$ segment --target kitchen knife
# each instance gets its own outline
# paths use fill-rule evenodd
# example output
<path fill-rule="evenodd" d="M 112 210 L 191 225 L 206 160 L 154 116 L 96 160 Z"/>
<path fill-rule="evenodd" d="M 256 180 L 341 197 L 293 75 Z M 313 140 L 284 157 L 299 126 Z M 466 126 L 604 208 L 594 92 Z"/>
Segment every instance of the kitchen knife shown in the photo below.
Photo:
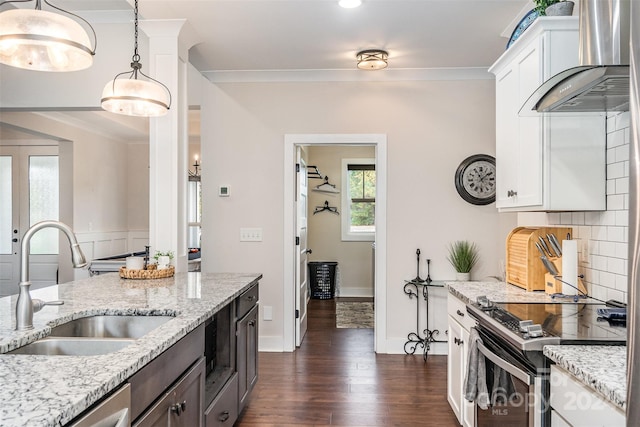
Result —
<path fill-rule="evenodd" d="M 545 251 L 547 256 L 553 257 L 553 255 L 550 250 L 542 236 L 539 236 L 538 238 L 540 243 L 542 247 Z"/>
<path fill-rule="evenodd" d="M 551 234 L 547 234 L 546 237 L 548 244 L 549 249 L 550 247 L 550 251 L 553 255 L 556 258 L 560 256 L 556 250 L 556 249 L 551 240 L 550 235 Z"/>
<path fill-rule="evenodd" d="M 541 256 L 546 257 L 546 255 L 540 244 L 538 242 L 534 242 L 536 247 L 540 253 Z"/>
<path fill-rule="evenodd" d="M 561 246 L 556 236 L 552 234 L 548 234 L 547 236 L 553 248 L 558 256 L 558 257 L 562 257 L 562 253 Z"/>
<path fill-rule="evenodd" d="M 554 277 L 558 275 L 558 272 L 554 264 L 545 256 L 541 256 L 540 258 L 548 272 Z"/>

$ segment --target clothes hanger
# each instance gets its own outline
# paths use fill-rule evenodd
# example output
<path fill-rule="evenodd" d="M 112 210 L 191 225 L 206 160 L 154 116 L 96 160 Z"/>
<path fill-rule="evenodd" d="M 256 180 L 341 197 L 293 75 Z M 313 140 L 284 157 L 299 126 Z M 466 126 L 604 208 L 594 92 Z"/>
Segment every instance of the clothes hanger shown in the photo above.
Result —
<path fill-rule="evenodd" d="M 324 206 L 316 206 L 316 207 L 313 213 L 314 215 L 320 212 L 327 211 L 334 213 L 338 215 L 339 215 L 339 213 L 336 207 L 329 206 L 329 205 L 328 201 L 324 201 Z"/>
<path fill-rule="evenodd" d="M 324 179 L 324 183 L 321 184 L 312 189 L 314 191 L 329 193 L 335 194 L 336 193 L 340 193 L 340 189 L 339 191 L 334 184 L 329 183 L 329 177 L 325 175 Z"/>

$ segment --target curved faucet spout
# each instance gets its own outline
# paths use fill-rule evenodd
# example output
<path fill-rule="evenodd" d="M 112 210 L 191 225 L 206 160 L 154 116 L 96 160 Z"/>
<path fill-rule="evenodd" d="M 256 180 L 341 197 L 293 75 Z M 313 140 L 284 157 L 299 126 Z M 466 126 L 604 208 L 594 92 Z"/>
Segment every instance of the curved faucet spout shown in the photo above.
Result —
<path fill-rule="evenodd" d="M 33 321 L 34 305 L 29 290 L 31 284 L 29 280 L 29 263 L 30 241 L 34 234 L 40 230 L 49 227 L 56 228 L 63 232 L 67 237 L 69 241 L 71 249 L 72 262 L 74 268 L 81 268 L 87 265 L 85 257 L 81 250 L 76 237 L 71 228 L 67 225 L 58 221 L 49 220 L 37 223 L 30 228 L 25 234 L 21 243 L 21 269 L 19 289 L 19 293 L 16 306 L 16 330 L 27 330 L 33 328 Z"/>

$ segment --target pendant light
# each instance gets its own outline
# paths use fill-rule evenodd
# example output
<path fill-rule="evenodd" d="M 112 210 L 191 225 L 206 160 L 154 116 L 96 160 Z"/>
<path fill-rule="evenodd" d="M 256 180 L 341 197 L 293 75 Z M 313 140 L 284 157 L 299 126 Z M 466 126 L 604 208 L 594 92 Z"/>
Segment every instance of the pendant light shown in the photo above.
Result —
<path fill-rule="evenodd" d="M 141 69 L 140 56 L 138 52 L 138 0 L 135 0 L 134 9 L 135 22 L 134 20 L 135 32 L 134 50 L 130 70 L 117 74 L 113 80 L 108 82 L 104 88 L 102 94 L 101 105 L 104 110 L 123 115 L 149 117 L 165 115 L 171 106 L 171 95 L 167 86 L 143 73 Z M 138 80 L 138 75 L 144 76 L 147 80 Z M 129 78 L 119 78 L 127 74 Z"/>
<path fill-rule="evenodd" d="M 65 72 L 86 69 L 92 65 L 97 41 L 94 29 L 86 20 L 79 16 L 59 8 L 44 0 L 44 3 L 56 10 L 81 20 L 90 28 L 93 35 L 94 45 L 92 50 L 88 34 L 80 23 L 69 17 L 57 13 L 41 10 L 41 0 L 35 0 L 35 9 L 12 9 L 0 12 L 0 63 L 19 68 L 40 71 L 48 71 Z M 9 0 L 0 4 L 19 2 Z"/>

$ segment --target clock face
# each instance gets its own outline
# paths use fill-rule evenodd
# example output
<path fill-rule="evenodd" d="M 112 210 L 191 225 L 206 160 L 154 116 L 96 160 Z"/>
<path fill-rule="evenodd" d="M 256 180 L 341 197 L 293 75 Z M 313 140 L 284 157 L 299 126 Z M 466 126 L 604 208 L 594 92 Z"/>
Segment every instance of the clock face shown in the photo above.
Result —
<path fill-rule="evenodd" d="M 495 201 L 496 181 L 496 176 L 495 159 L 491 156 L 479 154 L 479 155 L 470 156 L 461 163 L 456 172 L 455 181 L 456 188 L 461 197 L 467 202 L 478 205 L 484 205 L 489 204 Z"/>

